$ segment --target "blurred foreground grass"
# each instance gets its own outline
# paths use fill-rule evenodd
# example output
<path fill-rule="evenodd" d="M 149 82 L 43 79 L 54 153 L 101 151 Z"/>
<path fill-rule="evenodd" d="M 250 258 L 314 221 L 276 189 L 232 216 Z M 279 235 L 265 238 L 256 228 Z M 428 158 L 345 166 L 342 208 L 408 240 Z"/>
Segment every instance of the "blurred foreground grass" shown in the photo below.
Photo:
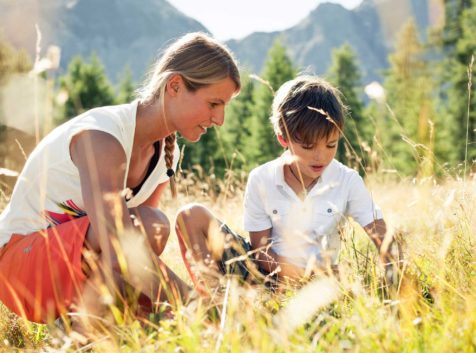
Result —
<path fill-rule="evenodd" d="M 92 352 L 311 352 L 476 352 L 476 177 L 460 180 L 449 179 L 438 184 L 431 178 L 398 182 L 380 181 L 375 177 L 367 180 L 370 189 L 383 211 L 390 230 L 400 234 L 404 257 L 403 267 L 399 283 L 394 287 L 390 298 L 384 299 L 379 290 L 378 269 L 374 266 L 376 254 L 373 246 L 359 228 L 350 223 L 343 230 L 343 247 L 340 257 L 342 277 L 337 287 L 329 281 L 315 281 L 303 289 L 289 288 L 278 293 L 273 293 L 263 288 L 245 288 L 232 281 L 224 281 L 221 304 L 217 308 L 221 318 L 215 319 L 207 304 L 181 309 L 172 316 L 164 316 L 153 327 L 143 327 L 132 318 L 127 318 L 110 331 L 108 336 L 89 346 Z M 205 175 L 198 177 L 190 175 L 180 182 L 180 195 L 176 201 L 166 197 L 161 206 L 172 222 L 177 208 L 188 202 L 203 202 L 234 229 L 241 231 L 242 215 L 241 207 L 244 176 L 233 176 L 224 182 Z M 77 349 L 69 338 L 56 329 L 25 323 L 0 307 L 0 351 L 22 350 L 56 352 L 73 352 Z M 163 256 L 164 261 L 183 278 L 188 280 L 174 232 L 172 233 Z M 8 197 L 1 196 L 0 209 L 5 206 Z"/>

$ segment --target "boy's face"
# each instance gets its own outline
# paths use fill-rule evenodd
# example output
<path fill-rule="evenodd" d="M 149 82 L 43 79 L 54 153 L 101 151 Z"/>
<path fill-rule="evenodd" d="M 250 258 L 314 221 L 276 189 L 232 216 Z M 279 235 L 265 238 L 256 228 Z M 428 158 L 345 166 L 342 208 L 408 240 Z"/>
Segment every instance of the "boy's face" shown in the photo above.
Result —
<path fill-rule="evenodd" d="M 314 179 L 320 176 L 328 165 L 331 163 L 335 156 L 337 151 L 338 142 L 340 135 L 338 131 L 334 131 L 329 137 L 318 140 L 314 145 L 307 145 L 297 142 L 288 142 L 284 140 L 282 136 L 277 137 L 280 143 L 283 147 L 288 147 L 296 159 L 297 166 L 299 167 L 304 179 Z"/>

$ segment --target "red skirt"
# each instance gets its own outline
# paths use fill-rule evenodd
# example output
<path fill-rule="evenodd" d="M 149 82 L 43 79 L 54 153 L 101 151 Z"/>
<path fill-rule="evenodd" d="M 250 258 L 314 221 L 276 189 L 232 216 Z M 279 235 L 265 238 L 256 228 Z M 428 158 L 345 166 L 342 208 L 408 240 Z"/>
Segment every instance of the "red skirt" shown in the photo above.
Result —
<path fill-rule="evenodd" d="M 10 240 L 0 251 L 0 301 L 18 315 L 30 321 L 41 323 L 45 323 L 55 319 L 67 311 L 69 307 L 80 294 L 86 277 L 82 271 L 81 260 L 85 237 L 89 226 L 89 218 L 84 216 L 53 227 L 26 235 L 14 234 Z"/>

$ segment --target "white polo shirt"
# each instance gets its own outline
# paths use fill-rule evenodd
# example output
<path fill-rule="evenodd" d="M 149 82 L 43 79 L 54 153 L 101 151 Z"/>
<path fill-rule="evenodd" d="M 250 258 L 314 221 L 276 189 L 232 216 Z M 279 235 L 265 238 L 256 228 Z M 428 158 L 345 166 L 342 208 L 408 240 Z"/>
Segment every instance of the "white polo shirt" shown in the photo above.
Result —
<path fill-rule="evenodd" d="M 301 200 L 284 180 L 284 167 L 286 159 L 290 157 L 290 152 L 285 152 L 281 157 L 260 166 L 251 171 L 246 188 L 244 203 L 244 230 L 249 231 L 261 231 L 271 228 L 272 249 L 279 255 L 287 257 L 296 265 L 304 267 L 311 261 L 321 262 L 328 258 L 335 264 L 340 247 L 340 239 L 338 233 L 339 224 L 344 221 L 346 216 L 350 216 L 362 226 L 366 226 L 375 220 L 383 218 L 381 211 L 373 201 L 362 179 L 359 174 L 336 160 L 332 161 L 322 174 L 318 181 L 306 196 L 305 200 Z"/>

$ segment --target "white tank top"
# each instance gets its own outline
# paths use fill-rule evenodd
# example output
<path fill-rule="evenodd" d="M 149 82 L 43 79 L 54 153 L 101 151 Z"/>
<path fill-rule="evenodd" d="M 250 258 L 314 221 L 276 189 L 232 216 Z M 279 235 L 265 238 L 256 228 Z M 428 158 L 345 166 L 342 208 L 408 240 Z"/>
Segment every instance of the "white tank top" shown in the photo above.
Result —
<path fill-rule="evenodd" d="M 0 247 L 7 243 L 13 234 L 27 234 L 85 215 L 84 206 L 81 190 L 79 173 L 71 159 L 69 147 L 72 137 L 84 130 L 97 130 L 105 132 L 115 137 L 124 149 L 127 160 L 126 175 L 128 174 L 136 122 L 136 116 L 138 100 L 128 104 L 96 108 L 82 114 L 56 128 L 43 139 L 33 151 L 29 157 L 16 183 L 9 203 L 0 216 Z M 147 178 L 138 192 L 126 202 L 129 208 L 138 206 L 147 200 L 159 184 L 168 180 L 163 148 L 166 144 L 162 143 L 160 157 L 153 171 Z M 179 157 L 179 150 L 176 143 L 174 151 L 174 160 L 173 167 L 175 170 Z M 127 181 L 124 180 L 124 189 Z"/>

